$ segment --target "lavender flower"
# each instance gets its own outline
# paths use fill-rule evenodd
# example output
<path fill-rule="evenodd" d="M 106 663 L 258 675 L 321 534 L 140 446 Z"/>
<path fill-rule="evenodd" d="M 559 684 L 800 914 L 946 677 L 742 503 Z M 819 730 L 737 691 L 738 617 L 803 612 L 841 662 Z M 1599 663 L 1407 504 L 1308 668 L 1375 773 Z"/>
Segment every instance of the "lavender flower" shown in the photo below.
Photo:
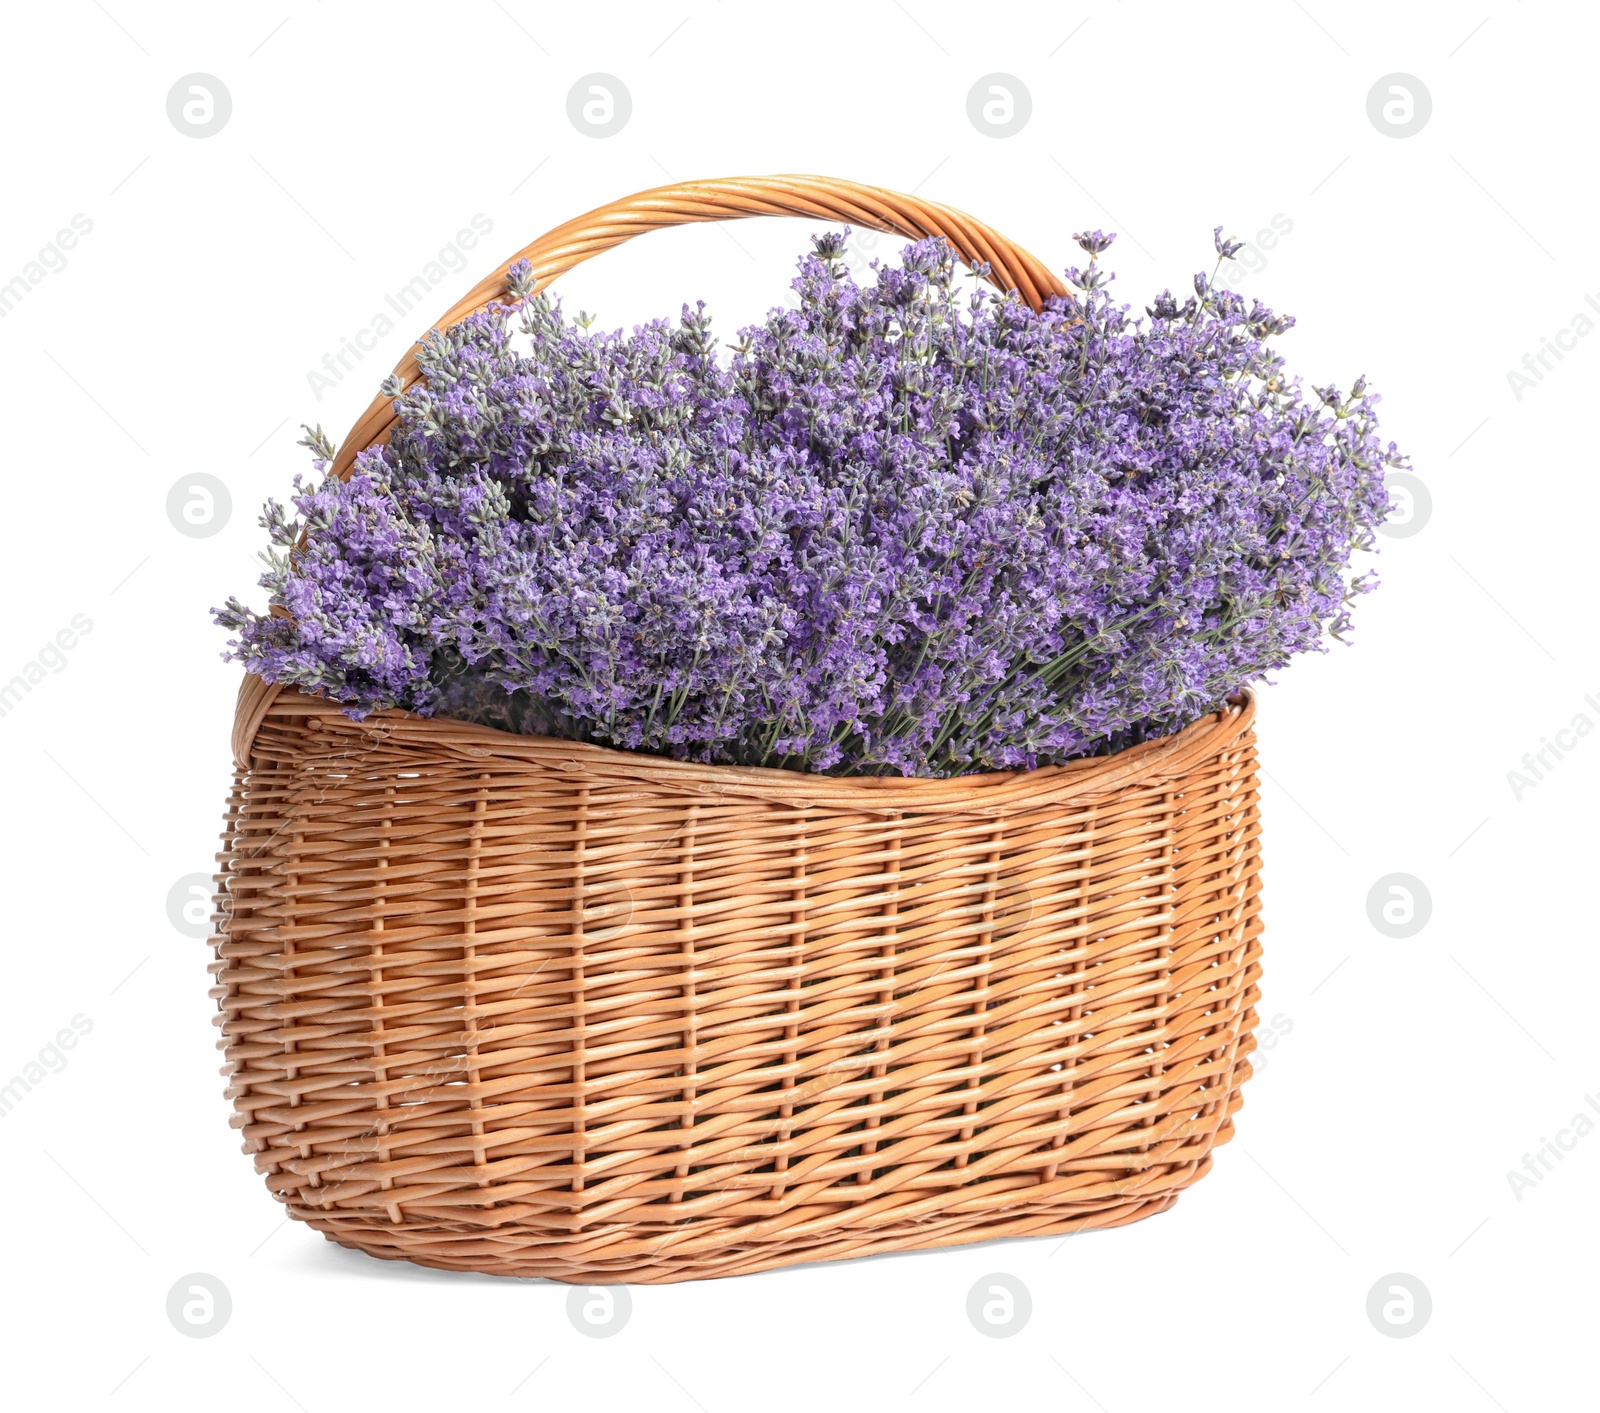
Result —
<path fill-rule="evenodd" d="M 1035 312 L 1016 297 L 959 288 L 955 256 L 942 241 L 918 241 L 865 288 L 849 276 L 840 236 L 819 237 L 794 282 L 799 308 L 774 310 L 720 361 L 704 305 L 624 333 L 592 333 L 512 271 L 517 298 L 429 338 L 419 355 L 425 379 L 394 400 L 399 423 L 389 444 L 360 453 L 348 482 L 296 483 L 297 520 L 269 501 L 266 587 L 280 614 L 258 614 L 232 599 L 214 618 L 237 634 L 229 654 L 266 678 L 334 696 L 354 716 L 392 706 L 695 760 L 842 773 L 930 775 L 1032 767 L 1160 736 L 1216 708 L 1231 692 L 1347 631 L 1349 602 L 1374 582 L 1348 570 L 1389 508 L 1382 468 L 1407 463 L 1377 436 L 1375 393 L 1319 388 L 1309 402 L 1267 341 L 1293 324 L 1198 275 L 1193 297 L 1158 296 L 1141 321 L 1112 301 L 1097 259 L 1112 240 L 1096 230 L 1076 237 L 1090 264 L 1066 272 L 1073 293 Z M 307 438 L 323 471 L 333 452 L 317 431 Z M 1219 263 L 1239 245 L 1214 236 Z"/>

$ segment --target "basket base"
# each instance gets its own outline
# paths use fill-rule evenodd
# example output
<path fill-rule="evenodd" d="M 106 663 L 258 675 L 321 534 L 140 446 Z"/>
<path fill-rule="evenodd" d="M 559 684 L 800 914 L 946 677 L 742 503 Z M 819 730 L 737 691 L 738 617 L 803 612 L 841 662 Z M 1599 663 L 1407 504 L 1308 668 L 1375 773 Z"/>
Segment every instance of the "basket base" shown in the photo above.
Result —
<path fill-rule="evenodd" d="M 294 1213 L 334 1243 L 380 1259 L 402 1261 L 436 1269 L 551 1280 L 571 1284 L 659 1284 L 751 1274 L 780 1267 L 1021 1237 L 1069 1236 L 1082 1231 L 1121 1226 L 1164 1212 L 1175 1204 L 1180 1193 L 1169 1189 L 1158 1195 L 1099 1204 L 1025 1203 L 1007 1209 L 864 1227 L 834 1227 L 809 1238 L 787 1230 L 764 1240 L 682 1231 L 645 1241 L 627 1230 L 592 1232 L 573 1240 L 517 1229 L 411 1224 L 399 1227 L 378 1221 L 329 1220 L 326 1214 Z M 1190 1177 L 1197 1181 L 1211 1166 L 1209 1155 Z"/>
<path fill-rule="evenodd" d="M 931 782 L 708 767 L 389 712 L 356 724 L 328 700 L 283 693 L 260 721 L 231 798 L 214 970 L 235 1126 L 270 1191 L 299 1219 L 345 1247 L 426 1267 L 582 1284 L 669 1283 L 892 1252 L 1117 1226 L 1167 1209 L 1229 1138 L 1250 1068 L 1261 968 L 1260 828 L 1250 699 L 1162 739 L 1084 763 Z"/>

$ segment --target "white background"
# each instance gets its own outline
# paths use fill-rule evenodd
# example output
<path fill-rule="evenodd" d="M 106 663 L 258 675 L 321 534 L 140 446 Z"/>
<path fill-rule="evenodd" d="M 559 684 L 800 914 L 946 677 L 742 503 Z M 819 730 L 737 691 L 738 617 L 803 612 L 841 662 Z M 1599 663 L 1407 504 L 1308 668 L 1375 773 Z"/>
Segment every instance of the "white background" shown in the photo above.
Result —
<path fill-rule="evenodd" d="M 1600 724 L 1593 553 L 1596 454 L 1590 421 L 1600 338 L 1584 338 L 1518 399 L 1506 375 L 1600 295 L 1595 232 L 1594 12 L 1575 5 L 1150 5 L 605 3 L 167 5 L 72 0 L 8 12 L 0 282 L 20 274 L 80 212 L 93 229 L 0 320 L 7 489 L 0 680 L 20 672 L 79 613 L 94 626 L 0 722 L 6 867 L 2 1083 L 80 1015 L 93 1027 L 1 1120 L 6 1338 L 0 1380 L 15 1406 L 281 1410 L 427 1406 L 703 1409 L 1056 1407 L 1074 1411 L 1592 1407 L 1600 1132 L 1584 1138 L 1519 1199 L 1506 1175 L 1600 1094 L 1592 889 L 1600 732 L 1516 798 L 1506 774 L 1581 711 Z M 174 929 L 165 902 L 176 880 L 213 869 L 237 676 L 205 611 L 231 593 L 255 596 L 256 508 L 308 465 L 294 441 L 302 419 L 341 437 L 409 340 L 479 277 L 548 227 L 612 198 L 675 178 L 812 170 L 909 190 L 972 211 L 1061 268 L 1086 225 L 1124 232 L 1108 260 L 1136 305 L 1209 265 L 1212 225 L 1249 239 L 1279 215 L 1292 226 L 1240 288 L 1301 320 L 1282 346 L 1308 382 L 1369 376 L 1434 505 L 1420 533 L 1381 542 L 1382 590 L 1359 605 L 1355 647 L 1296 664 L 1261 702 L 1268 920 L 1263 1028 L 1277 1036 L 1214 1171 L 1169 1213 L 1127 1229 L 635 1290 L 631 1323 L 612 1339 L 586 1339 L 567 1320 L 565 1286 L 428 1272 L 346 1253 L 280 1216 L 226 1121 L 203 943 Z M 727 333 L 780 300 L 809 226 L 751 222 L 651 236 L 576 271 L 561 290 L 614 326 L 707 298 Z M 480 213 L 493 230 L 412 321 L 319 399 L 306 377 Z M 1014 1338 L 984 1339 L 966 1319 L 967 1290 L 990 1271 L 1025 1282 L 1034 1313 Z M 164 1313 L 168 1288 L 193 1271 L 226 1284 L 234 1313 L 214 1338 L 182 1338 Z M 615 137 L 585 137 L 566 117 L 568 88 L 595 70 L 624 81 L 633 115 Z M 1414 1338 L 1385 1339 L 1366 1317 L 1368 1289 L 1394 1271 L 1425 1284 L 1434 1312 Z M 233 514 L 220 534 L 188 539 L 167 520 L 168 488 L 201 471 L 227 485 Z M 1369 923 L 1368 889 L 1395 871 L 1421 879 L 1433 901 L 1426 928 L 1398 941 Z M 233 98 L 228 124 L 198 141 L 168 121 L 168 89 L 197 70 L 220 78 Z M 1032 93 L 1032 118 L 1014 137 L 986 137 L 967 118 L 968 89 L 998 71 Z M 1434 106 L 1420 133 L 1395 139 L 1368 121 L 1368 90 L 1395 71 L 1420 78 Z"/>

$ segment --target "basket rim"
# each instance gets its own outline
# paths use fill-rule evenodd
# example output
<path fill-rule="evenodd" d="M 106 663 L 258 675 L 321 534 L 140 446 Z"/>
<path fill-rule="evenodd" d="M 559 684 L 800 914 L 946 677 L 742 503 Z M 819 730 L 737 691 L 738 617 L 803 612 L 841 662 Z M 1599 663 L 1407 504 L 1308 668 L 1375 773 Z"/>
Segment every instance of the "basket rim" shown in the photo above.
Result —
<path fill-rule="evenodd" d="M 492 727 L 395 709 L 374 712 L 356 722 L 335 699 L 268 684 L 254 674 L 244 675 L 235 718 L 234 749 L 240 770 L 250 770 L 256 733 L 267 718 L 337 718 L 339 730 L 369 737 L 374 753 L 386 746 L 424 745 L 457 754 L 465 760 L 495 760 L 541 767 L 593 783 L 645 786 L 693 794 L 875 810 L 955 809 L 984 812 L 1108 796 L 1132 785 L 1146 785 L 1182 775 L 1199 762 L 1229 748 L 1253 729 L 1258 697 L 1252 686 L 1241 686 L 1221 708 L 1168 735 L 1114 753 L 1016 771 L 976 772 L 952 777 L 828 776 L 769 767 L 703 764 L 566 739 L 511 733 Z"/>

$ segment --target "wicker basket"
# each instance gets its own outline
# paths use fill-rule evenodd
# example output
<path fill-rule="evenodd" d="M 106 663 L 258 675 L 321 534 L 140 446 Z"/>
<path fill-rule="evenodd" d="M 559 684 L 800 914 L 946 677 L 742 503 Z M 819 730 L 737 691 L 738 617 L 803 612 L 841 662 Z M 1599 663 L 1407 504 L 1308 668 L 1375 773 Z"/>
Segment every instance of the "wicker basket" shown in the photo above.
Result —
<path fill-rule="evenodd" d="M 669 1282 L 847 1256 L 1117 1225 L 1162 1211 L 1210 1168 L 1212 1148 L 1228 1139 L 1249 1067 L 1259 972 L 1259 829 L 1250 695 L 1174 735 L 1115 755 L 1032 771 L 937 780 L 820 777 L 767 769 L 708 767 L 393 712 L 351 722 L 335 704 L 246 678 L 238 705 L 214 967 L 236 1128 L 289 1213 L 345 1246 L 437 1267 L 584 1282 Z M 965 215 L 894 193 L 815 177 L 691 183 L 648 191 L 565 224 L 525 250 L 541 283 L 629 236 L 669 224 L 759 214 L 799 214 L 918 237 L 937 233 L 1034 303 L 1061 288 L 1038 261 Z M 393 427 L 387 399 L 378 399 L 343 444 L 336 471 Z M 506 292 L 504 267 L 442 318 L 445 325 Z"/>

